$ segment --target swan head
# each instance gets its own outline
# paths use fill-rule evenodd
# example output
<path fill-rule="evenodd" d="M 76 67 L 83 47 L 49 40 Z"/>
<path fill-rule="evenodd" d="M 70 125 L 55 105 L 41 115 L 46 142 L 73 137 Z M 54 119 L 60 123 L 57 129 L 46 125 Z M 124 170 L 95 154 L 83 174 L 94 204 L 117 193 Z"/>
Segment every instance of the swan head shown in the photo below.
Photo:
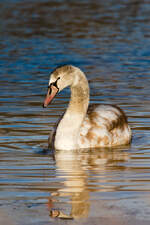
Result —
<path fill-rule="evenodd" d="M 76 76 L 77 74 L 80 70 L 79 68 L 69 65 L 64 65 L 66 66 L 61 66 L 57 68 L 51 73 L 49 81 L 48 90 L 43 106 L 43 107 L 47 107 L 50 102 L 51 102 L 58 92 L 59 92 L 68 86 L 75 86 L 78 81 L 78 76 Z"/>

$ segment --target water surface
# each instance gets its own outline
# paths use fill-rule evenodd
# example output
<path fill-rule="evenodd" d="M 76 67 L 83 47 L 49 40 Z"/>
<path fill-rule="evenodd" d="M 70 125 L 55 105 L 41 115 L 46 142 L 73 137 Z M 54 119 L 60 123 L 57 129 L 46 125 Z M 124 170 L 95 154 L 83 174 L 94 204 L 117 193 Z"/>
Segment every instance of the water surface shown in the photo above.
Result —
<path fill-rule="evenodd" d="M 0 117 L 0 224 L 34 224 L 38 225 L 55 224 L 111 224 L 144 224 L 149 224 L 150 218 L 150 106 L 150 78 L 149 74 L 150 66 L 150 38 L 149 13 L 150 5 L 148 1 L 77 1 L 56 0 L 52 1 L 41 0 L 23 1 L 16 0 L 0 1 Z M 43 110 L 42 105 L 47 89 L 49 74 L 55 67 L 62 64 L 72 64 L 81 68 L 87 76 L 90 86 L 91 103 L 96 103 L 100 102 L 105 103 L 117 104 L 126 112 L 133 134 L 132 146 L 112 149 L 99 149 L 95 151 L 57 152 L 53 156 L 51 148 L 47 153 L 47 141 L 50 130 L 66 108 L 69 100 L 69 90 L 67 89 L 58 95 L 49 108 Z M 71 220 L 57 219 L 50 217 L 52 210 L 59 211 L 65 217 Z"/>

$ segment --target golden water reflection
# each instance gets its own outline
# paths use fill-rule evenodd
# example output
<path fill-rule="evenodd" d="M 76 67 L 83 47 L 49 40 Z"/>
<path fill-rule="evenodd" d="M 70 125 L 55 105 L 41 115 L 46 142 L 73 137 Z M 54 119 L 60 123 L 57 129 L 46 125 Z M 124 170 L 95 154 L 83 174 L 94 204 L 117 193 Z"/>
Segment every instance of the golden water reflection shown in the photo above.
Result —
<path fill-rule="evenodd" d="M 59 188 L 56 192 L 51 193 L 51 198 L 50 196 L 49 201 L 50 217 L 57 217 L 65 219 L 81 218 L 88 217 L 90 209 L 90 192 L 99 191 L 97 192 L 114 191 L 118 188 L 118 183 L 116 186 L 115 183 L 108 185 L 108 178 L 104 173 L 116 170 L 126 170 L 125 166 L 121 166 L 121 162 L 129 161 L 129 152 L 125 151 L 122 149 L 104 149 L 98 149 L 86 151 L 82 151 L 78 150 L 74 151 L 57 151 L 55 155 L 56 164 L 58 177 L 64 179 L 63 187 Z M 59 205 L 59 200 L 61 203 L 62 199 L 67 199 L 71 206 L 70 212 L 65 213 L 66 209 L 62 209 Z"/>

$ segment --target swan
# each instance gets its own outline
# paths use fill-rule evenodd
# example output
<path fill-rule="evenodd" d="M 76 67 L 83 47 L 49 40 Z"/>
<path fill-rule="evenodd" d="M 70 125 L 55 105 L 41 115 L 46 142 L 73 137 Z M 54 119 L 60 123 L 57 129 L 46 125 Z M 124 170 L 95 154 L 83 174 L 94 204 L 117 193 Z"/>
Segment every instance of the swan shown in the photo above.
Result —
<path fill-rule="evenodd" d="M 84 73 L 77 67 L 70 65 L 65 65 L 56 68 L 51 74 L 49 81 L 48 90 L 46 97 L 44 101 L 43 107 L 47 107 L 48 105 L 59 92 L 68 86 L 70 86 L 71 92 L 71 98 L 67 109 L 63 116 L 59 122 L 56 126 L 54 131 L 49 138 L 50 142 L 54 144 L 54 148 L 58 150 L 68 150 L 89 148 L 108 147 L 112 147 L 122 145 L 128 145 L 131 141 L 131 130 L 128 124 L 127 119 L 125 114 L 119 107 L 115 105 L 103 104 L 89 104 L 89 87 L 87 79 Z"/>

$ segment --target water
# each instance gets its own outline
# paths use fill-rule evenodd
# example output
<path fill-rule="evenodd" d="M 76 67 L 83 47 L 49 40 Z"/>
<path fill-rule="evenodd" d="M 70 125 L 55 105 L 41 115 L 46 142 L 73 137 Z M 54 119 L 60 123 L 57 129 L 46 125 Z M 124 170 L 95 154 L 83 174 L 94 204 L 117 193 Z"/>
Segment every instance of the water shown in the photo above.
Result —
<path fill-rule="evenodd" d="M 150 66 L 150 40 L 149 13 L 150 5 L 149 1 L 96 1 L 60 0 L 48 1 L 36 0 L 26 1 L 0 1 L 0 115 L 0 224 L 20 224 L 24 225 L 29 224 L 43 225 L 52 224 L 149 224 L 150 218 L 150 131 L 150 99 L 150 78 L 149 74 Z M 69 90 L 67 89 L 57 96 L 53 104 L 46 109 L 41 108 L 46 94 L 50 71 L 60 64 L 72 64 L 79 67 L 86 73 L 90 86 L 91 103 L 107 103 L 118 104 L 126 113 L 133 132 L 133 138 L 131 146 L 116 148 L 111 150 L 101 149 L 96 151 L 57 152 L 53 156 L 52 151 L 47 152 L 47 140 L 50 130 L 56 121 L 66 108 L 69 100 Z M 69 216 L 69 220 L 55 219 L 50 216 L 50 211 L 57 214 L 58 210 L 63 213 L 63 217 Z"/>

